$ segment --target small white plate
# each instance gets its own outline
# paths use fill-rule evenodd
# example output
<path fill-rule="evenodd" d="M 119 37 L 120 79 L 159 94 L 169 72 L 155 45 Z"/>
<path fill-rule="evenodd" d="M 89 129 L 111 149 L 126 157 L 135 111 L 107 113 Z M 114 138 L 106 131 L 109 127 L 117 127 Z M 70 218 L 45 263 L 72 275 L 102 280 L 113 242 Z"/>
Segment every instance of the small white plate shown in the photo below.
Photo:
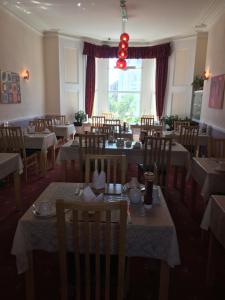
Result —
<path fill-rule="evenodd" d="M 53 210 L 48 212 L 48 214 L 44 214 L 44 215 L 39 213 L 37 210 L 33 209 L 32 211 L 35 216 L 39 218 L 50 218 L 56 216 L 56 211 L 54 208 Z"/>
<path fill-rule="evenodd" d="M 123 187 L 124 192 L 130 191 L 128 190 L 131 188 L 133 187 L 130 187 L 129 183 L 126 183 Z M 144 192 L 145 188 L 145 185 L 144 184 L 140 184 L 138 185 L 140 186 L 136 187 L 142 191 L 143 190 Z"/>

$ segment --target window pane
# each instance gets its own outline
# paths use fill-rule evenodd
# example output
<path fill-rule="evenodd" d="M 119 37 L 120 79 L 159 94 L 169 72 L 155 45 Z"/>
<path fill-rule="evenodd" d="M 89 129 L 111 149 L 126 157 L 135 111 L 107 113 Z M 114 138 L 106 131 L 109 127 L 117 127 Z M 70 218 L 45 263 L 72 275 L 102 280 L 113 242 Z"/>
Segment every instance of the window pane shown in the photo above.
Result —
<path fill-rule="evenodd" d="M 113 112 L 116 116 L 118 118 L 124 121 L 133 123 L 137 121 L 139 116 L 140 110 L 140 94 L 138 93 L 131 93 L 113 92 L 109 92 L 109 108 L 110 112 Z"/>
<path fill-rule="evenodd" d="M 109 91 L 117 91 L 132 92 L 132 91 L 136 92 L 140 92 L 141 88 L 141 60 L 127 60 L 128 65 L 133 66 L 138 66 L 134 69 L 129 69 L 125 71 L 113 68 L 116 64 L 116 59 L 110 59 L 109 62 Z"/>

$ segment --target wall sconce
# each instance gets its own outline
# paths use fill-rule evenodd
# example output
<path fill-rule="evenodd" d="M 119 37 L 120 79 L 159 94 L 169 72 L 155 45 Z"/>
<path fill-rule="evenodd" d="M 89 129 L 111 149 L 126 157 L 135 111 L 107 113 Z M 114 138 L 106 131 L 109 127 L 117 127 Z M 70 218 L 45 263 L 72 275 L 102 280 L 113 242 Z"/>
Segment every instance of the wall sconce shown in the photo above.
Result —
<path fill-rule="evenodd" d="M 209 70 L 205 70 L 207 71 L 204 71 L 203 78 L 204 80 L 208 80 L 210 77 L 210 75 Z"/>
<path fill-rule="evenodd" d="M 26 80 L 30 79 L 29 78 L 29 71 L 27 70 L 23 70 L 21 73 L 21 77 Z"/>

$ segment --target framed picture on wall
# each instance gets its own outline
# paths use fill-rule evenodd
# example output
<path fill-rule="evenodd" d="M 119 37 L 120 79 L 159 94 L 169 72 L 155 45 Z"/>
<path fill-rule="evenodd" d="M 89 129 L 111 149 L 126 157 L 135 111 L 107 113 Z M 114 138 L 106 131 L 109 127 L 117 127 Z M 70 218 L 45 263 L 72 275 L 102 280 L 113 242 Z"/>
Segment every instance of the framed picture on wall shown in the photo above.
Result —
<path fill-rule="evenodd" d="M 12 72 L 0 71 L 0 104 L 12 104 L 21 103 L 21 99 L 20 82 L 20 77 L 18 73 Z"/>
<path fill-rule="evenodd" d="M 209 107 L 212 108 L 221 109 L 223 108 L 224 96 L 225 74 L 221 75 L 213 76 L 211 79 L 210 93 L 209 100 Z"/>

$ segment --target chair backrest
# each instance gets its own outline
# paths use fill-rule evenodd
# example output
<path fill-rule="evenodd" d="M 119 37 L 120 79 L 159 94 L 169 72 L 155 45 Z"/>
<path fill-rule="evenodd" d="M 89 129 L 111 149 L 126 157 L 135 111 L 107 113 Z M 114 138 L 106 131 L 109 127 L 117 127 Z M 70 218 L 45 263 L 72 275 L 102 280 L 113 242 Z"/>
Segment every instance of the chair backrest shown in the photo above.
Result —
<path fill-rule="evenodd" d="M 25 149 L 24 138 L 23 133 L 21 127 L 7 127 L 6 130 L 7 144 L 7 148 L 8 152 L 13 152 L 20 153 L 23 158 L 27 157 L 26 156 Z"/>
<path fill-rule="evenodd" d="M 84 299 L 88 300 L 93 299 L 98 300 L 103 299 L 110 299 L 110 283 L 113 281 L 111 277 L 111 268 L 116 266 L 112 264 L 110 255 L 114 253 L 118 254 L 117 265 L 117 280 L 116 288 L 117 300 L 122 300 L 124 295 L 125 261 L 126 230 L 127 224 L 127 202 L 123 201 L 88 203 L 79 201 L 73 202 L 66 202 L 62 200 L 57 200 L 56 204 L 59 257 L 61 284 L 61 300 L 68 300 L 68 274 L 67 253 L 68 251 L 66 246 L 69 240 L 73 246 L 75 266 L 73 268 L 75 271 L 75 288 L 76 292 L 74 298 L 77 300 Z M 68 238 L 68 225 L 65 220 L 66 216 L 65 212 L 66 208 L 72 211 L 71 229 L 72 233 Z M 117 220 L 112 219 L 116 212 Z M 81 257 L 84 259 L 84 265 L 82 265 Z M 81 282 L 84 290 L 84 296 L 81 287 Z M 104 279 L 104 289 L 102 289 L 102 283 Z"/>
<path fill-rule="evenodd" d="M 208 157 L 225 158 L 225 139 L 216 138 L 210 137 L 208 141 L 208 145 L 207 152 Z"/>
<path fill-rule="evenodd" d="M 149 171 L 154 171 L 154 169 L 155 165 L 156 165 L 158 172 L 158 180 L 159 180 L 158 184 L 166 186 L 167 184 L 168 171 L 170 166 L 171 160 L 171 155 L 172 139 L 170 138 L 160 137 L 150 136 L 146 136 L 144 142 L 144 169 L 149 168 Z"/>
<path fill-rule="evenodd" d="M 0 126 L 0 152 L 6 152 L 8 151 L 7 144 L 7 128 L 8 127 Z"/>
<path fill-rule="evenodd" d="M 106 183 L 118 183 L 125 184 L 126 180 L 126 155 L 111 155 L 103 154 L 99 155 L 93 154 L 87 154 L 85 158 L 85 182 L 88 183 L 92 181 L 92 173 L 91 166 L 94 165 L 94 170 L 92 171 L 99 171 L 97 172 L 105 171 L 106 173 Z"/>
<path fill-rule="evenodd" d="M 111 134 L 120 134 L 121 132 L 121 125 L 119 124 L 103 124 L 102 131 L 102 133 L 104 133 L 108 135 Z"/>
<path fill-rule="evenodd" d="M 101 153 L 103 152 L 105 148 L 106 136 L 105 134 L 80 134 L 79 137 L 80 150 L 86 154 L 89 153 Z"/>
<path fill-rule="evenodd" d="M 105 117 L 103 116 L 92 116 L 92 126 L 103 126 L 103 125 L 105 122 Z"/>
<path fill-rule="evenodd" d="M 66 121 L 66 116 L 64 115 L 53 115 L 55 116 L 51 116 L 51 118 L 54 126 L 55 125 L 65 125 Z"/>
<path fill-rule="evenodd" d="M 121 123 L 122 122 L 118 119 L 105 119 L 105 123 L 104 124 L 116 125 L 120 125 Z"/>
<path fill-rule="evenodd" d="M 181 126 L 180 131 L 179 142 L 193 155 L 191 156 L 196 156 L 197 154 L 197 147 L 198 141 L 199 127 L 197 126 Z"/>
<path fill-rule="evenodd" d="M 154 125 L 154 117 L 141 117 L 141 126 L 150 126 Z"/>
<path fill-rule="evenodd" d="M 107 119 L 113 119 L 113 113 L 109 112 L 102 112 L 102 116 L 103 116 Z"/>
<path fill-rule="evenodd" d="M 190 126 L 190 121 L 175 120 L 173 124 L 173 127 L 175 131 L 179 131 L 180 132 L 182 126 Z"/>

